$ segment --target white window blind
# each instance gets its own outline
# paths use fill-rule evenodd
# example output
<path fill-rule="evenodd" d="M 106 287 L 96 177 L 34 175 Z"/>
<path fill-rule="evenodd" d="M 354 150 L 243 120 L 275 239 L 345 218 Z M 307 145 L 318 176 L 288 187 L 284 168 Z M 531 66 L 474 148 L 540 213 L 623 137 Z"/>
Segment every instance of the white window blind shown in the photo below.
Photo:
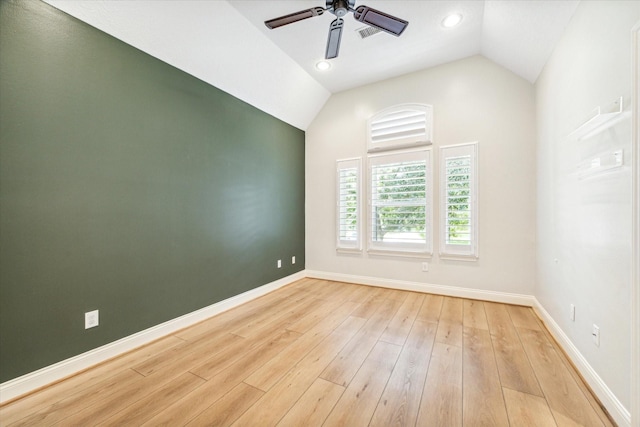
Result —
<path fill-rule="evenodd" d="M 370 192 L 369 197 L 369 251 L 422 255 L 429 254 L 431 250 L 431 165 L 430 149 L 423 149 L 407 152 L 370 156 L 369 161 Z"/>
<path fill-rule="evenodd" d="M 337 249 L 342 250 L 361 250 L 360 226 L 360 207 L 361 181 L 360 177 L 361 171 L 361 159 L 337 160 L 337 207 L 336 211 L 337 215 L 336 220 L 337 228 Z"/>
<path fill-rule="evenodd" d="M 431 143 L 432 129 L 432 107 L 428 105 L 414 104 L 405 104 L 386 109 L 378 113 L 369 119 L 367 126 L 368 128 L 368 152 L 407 147 L 417 145 L 427 145 Z"/>
<path fill-rule="evenodd" d="M 441 147 L 440 165 L 441 205 L 440 249 L 441 255 L 459 257 L 477 257 L 477 143 L 470 143 L 460 145 Z"/>

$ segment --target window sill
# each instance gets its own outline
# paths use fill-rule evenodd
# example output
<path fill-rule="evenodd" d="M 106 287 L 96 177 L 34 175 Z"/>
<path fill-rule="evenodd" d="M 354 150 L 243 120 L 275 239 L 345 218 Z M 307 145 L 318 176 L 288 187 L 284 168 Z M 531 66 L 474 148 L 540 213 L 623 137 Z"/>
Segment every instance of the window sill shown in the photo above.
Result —
<path fill-rule="evenodd" d="M 339 253 L 356 254 L 360 254 L 363 252 L 362 249 L 348 248 L 336 248 L 336 252 Z"/>
<path fill-rule="evenodd" d="M 445 260 L 463 261 L 468 262 L 474 262 L 478 261 L 479 257 L 476 255 L 472 255 L 450 254 L 444 254 L 440 253 L 439 256 L 440 259 Z"/>
<path fill-rule="evenodd" d="M 415 258 L 428 259 L 432 258 L 432 252 L 422 252 L 400 251 L 396 251 L 374 250 L 368 250 L 367 252 L 369 255 L 380 256 L 396 257 L 405 258 Z"/>

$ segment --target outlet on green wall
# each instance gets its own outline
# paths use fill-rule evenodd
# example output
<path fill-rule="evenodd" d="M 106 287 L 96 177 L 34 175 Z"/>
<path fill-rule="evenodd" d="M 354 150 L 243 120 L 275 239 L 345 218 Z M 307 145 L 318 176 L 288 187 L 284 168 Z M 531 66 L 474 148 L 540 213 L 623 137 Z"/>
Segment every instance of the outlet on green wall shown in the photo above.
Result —
<path fill-rule="evenodd" d="M 9 380 L 304 269 L 304 133 L 217 89 L 55 9 L 43 2 L 0 1 L 0 367 L 0 382 Z M 84 312 L 100 309 L 100 326 L 84 330 Z M 285 260 L 279 270 L 275 260 Z"/>

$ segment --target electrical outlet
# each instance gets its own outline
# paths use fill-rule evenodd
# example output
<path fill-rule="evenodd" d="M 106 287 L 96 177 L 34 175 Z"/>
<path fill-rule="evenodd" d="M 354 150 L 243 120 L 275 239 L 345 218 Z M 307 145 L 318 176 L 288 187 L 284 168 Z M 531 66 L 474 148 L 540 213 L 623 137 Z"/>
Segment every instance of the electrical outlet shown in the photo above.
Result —
<path fill-rule="evenodd" d="M 296 263 L 296 257 L 294 256 L 292 256 L 291 263 L 294 264 Z"/>
<path fill-rule="evenodd" d="M 427 272 L 429 271 L 429 267 L 428 262 L 422 262 L 422 270 L 423 272 Z"/>
<path fill-rule="evenodd" d="M 85 329 L 96 327 L 99 325 L 99 310 L 93 310 L 95 311 L 87 312 L 85 314 Z"/>
<path fill-rule="evenodd" d="M 277 268 L 281 268 L 282 264 L 282 261 L 281 260 L 277 260 Z"/>
<path fill-rule="evenodd" d="M 599 347 L 600 345 L 600 330 L 598 326 L 594 324 L 593 323 L 592 335 L 593 341 L 595 345 Z"/>
<path fill-rule="evenodd" d="M 570 304 L 570 320 L 575 321 L 575 306 L 574 304 Z"/>

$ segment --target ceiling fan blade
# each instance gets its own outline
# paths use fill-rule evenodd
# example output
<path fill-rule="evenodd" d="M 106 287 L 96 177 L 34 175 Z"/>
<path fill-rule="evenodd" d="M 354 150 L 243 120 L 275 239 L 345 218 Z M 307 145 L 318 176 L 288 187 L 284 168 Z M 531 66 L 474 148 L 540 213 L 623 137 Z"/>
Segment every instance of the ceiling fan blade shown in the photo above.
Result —
<path fill-rule="evenodd" d="M 326 10 L 320 7 L 316 7 L 310 9 L 297 12 L 276 18 L 264 22 L 269 29 L 273 29 L 309 18 L 322 15 L 324 12 Z"/>
<path fill-rule="evenodd" d="M 404 20 L 363 5 L 356 8 L 354 12 L 354 18 L 359 21 L 371 26 L 378 28 L 383 31 L 384 31 L 399 37 L 408 25 L 408 21 Z"/>
<path fill-rule="evenodd" d="M 339 52 L 340 45 L 343 26 L 344 22 L 342 19 L 338 18 L 332 22 L 329 31 L 325 59 L 332 59 L 337 57 Z"/>

